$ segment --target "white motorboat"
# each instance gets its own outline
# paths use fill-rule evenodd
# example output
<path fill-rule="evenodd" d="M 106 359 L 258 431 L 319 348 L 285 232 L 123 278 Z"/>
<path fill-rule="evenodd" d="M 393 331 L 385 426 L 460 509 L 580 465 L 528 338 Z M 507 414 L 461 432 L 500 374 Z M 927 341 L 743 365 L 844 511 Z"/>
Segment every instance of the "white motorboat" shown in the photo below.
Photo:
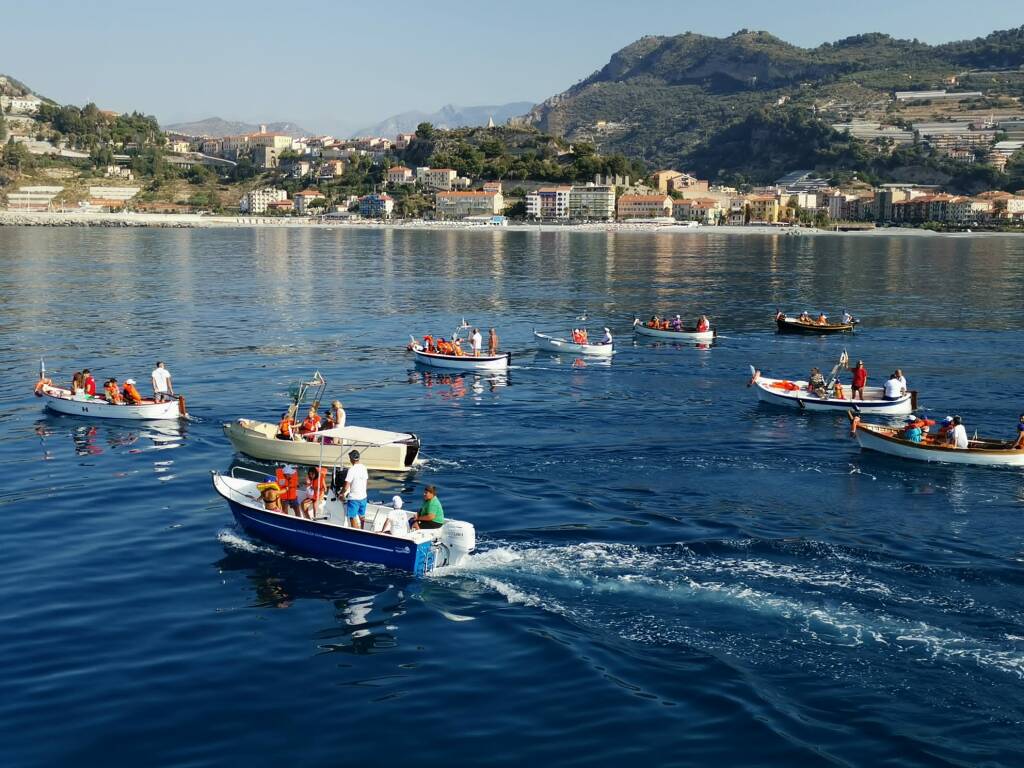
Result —
<path fill-rule="evenodd" d="M 95 418 L 144 420 L 167 420 L 187 417 L 184 397 L 179 396 L 174 399 L 159 403 L 147 398 L 137 405 L 111 403 L 104 396 L 74 395 L 70 390 L 46 384 L 37 387 L 35 394 L 43 398 L 48 409 L 57 413 Z"/>
<path fill-rule="evenodd" d="M 228 503 L 237 522 L 249 533 L 282 548 L 310 556 L 381 564 L 423 576 L 443 567 L 456 567 L 467 560 L 475 548 L 475 527 L 470 523 L 446 517 L 441 528 L 408 530 L 405 514 L 378 503 L 369 503 L 366 510 L 364 530 L 347 526 L 342 502 L 335 493 L 329 493 L 317 519 L 313 520 L 267 509 L 261 501 L 258 482 L 214 473 L 212 477 L 214 488 Z"/>
<path fill-rule="evenodd" d="M 650 327 L 636 318 L 633 325 L 635 333 L 639 335 L 671 340 L 694 342 L 710 342 L 714 340 L 717 334 L 716 329 L 712 327 L 705 331 L 699 331 L 696 327 L 690 328 L 683 327 L 680 331 Z"/>
<path fill-rule="evenodd" d="M 577 343 L 570 340 L 534 331 L 534 337 L 539 349 L 552 352 L 586 356 L 611 357 L 614 353 L 614 343 L 604 343 Z"/>
<path fill-rule="evenodd" d="M 916 407 L 916 392 L 912 391 L 895 400 L 886 400 L 882 387 L 864 387 L 864 400 L 850 400 L 847 391 L 841 392 L 834 386 L 826 390 L 826 397 L 821 397 L 809 390 L 807 381 L 765 377 L 752 367 L 752 377 L 748 385 L 755 388 L 759 400 L 770 404 L 813 412 L 844 412 L 852 408 L 861 413 L 889 414 L 893 415 L 910 414 Z"/>
<path fill-rule="evenodd" d="M 278 425 L 242 418 L 223 424 L 223 431 L 237 451 L 258 459 L 310 466 L 324 466 L 337 467 L 349 465 L 348 452 L 354 449 L 360 451 L 360 460 L 369 470 L 404 471 L 414 468 L 419 461 L 420 440 L 415 434 L 395 432 L 356 426 L 346 426 L 327 429 L 304 436 L 294 435 L 292 439 L 278 439 Z"/>
<path fill-rule="evenodd" d="M 914 442 L 900 437 L 900 428 L 863 423 L 851 414 L 854 434 L 860 448 L 918 461 L 984 466 L 1024 466 L 1024 449 L 1013 449 L 1013 442 L 990 439 L 970 439 L 966 449 L 959 449 L 939 441 L 932 435 L 925 435 L 923 442 Z"/>

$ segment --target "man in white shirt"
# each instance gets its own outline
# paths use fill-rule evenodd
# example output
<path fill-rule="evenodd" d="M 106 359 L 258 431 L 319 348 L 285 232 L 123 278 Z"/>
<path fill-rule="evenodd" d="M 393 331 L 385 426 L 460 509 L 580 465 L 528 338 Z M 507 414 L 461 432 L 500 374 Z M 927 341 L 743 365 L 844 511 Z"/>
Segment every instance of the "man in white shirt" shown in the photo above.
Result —
<path fill-rule="evenodd" d="M 905 394 L 905 389 L 894 372 L 884 384 L 884 396 L 886 400 L 897 400 Z"/>
<path fill-rule="evenodd" d="M 364 527 L 367 504 L 367 493 L 368 473 L 365 465 L 360 463 L 360 452 L 352 449 L 348 454 L 351 464 L 346 475 L 343 493 L 346 499 L 345 506 L 347 522 L 351 527 L 358 528 Z"/>
<path fill-rule="evenodd" d="M 474 356 L 480 356 L 482 344 L 482 336 L 478 328 L 474 328 L 470 339 L 472 351 Z"/>
<path fill-rule="evenodd" d="M 158 403 L 170 400 L 173 395 L 173 391 L 171 374 L 164 366 L 163 361 L 157 361 L 156 367 L 151 374 L 151 379 L 154 396 L 154 401 Z"/>
<path fill-rule="evenodd" d="M 901 385 L 905 393 L 908 389 L 907 379 L 905 378 L 901 369 L 895 369 L 894 375 Z"/>
<path fill-rule="evenodd" d="M 950 443 L 957 449 L 968 449 L 969 443 L 966 429 L 962 422 L 962 418 L 958 415 L 953 418 L 954 427 L 950 432 Z"/>

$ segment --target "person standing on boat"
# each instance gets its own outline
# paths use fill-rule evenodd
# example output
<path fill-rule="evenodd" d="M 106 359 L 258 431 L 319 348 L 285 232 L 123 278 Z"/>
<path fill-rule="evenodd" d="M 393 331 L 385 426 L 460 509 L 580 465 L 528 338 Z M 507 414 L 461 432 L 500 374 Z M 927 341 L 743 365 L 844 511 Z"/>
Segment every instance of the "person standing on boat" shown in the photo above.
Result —
<path fill-rule="evenodd" d="M 604 326 L 604 334 L 602 338 L 601 344 L 605 345 L 609 345 L 613 343 L 613 338 L 609 328 Z"/>
<path fill-rule="evenodd" d="M 708 319 L 706 315 L 701 315 L 697 322 L 696 329 L 699 332 L 707 332 L 710 328 L 710 324 Z"/>
<path fill-rule="evenodd" d="M 364 528 L 367 503 L 367 495 L 368 473 L 366 467 L 360 461 L 360 454 L 358 450 L 351 450 L 348 455 L 351 463 L 345 478 L 343 493 L 345 500 L 345 512 L 349 526 L 360 529 Z"/>
<path fill-rule="evenodd" d="M 474 328 L 470 337 L 470 340 L 473 356 L 480 356 L 482 345 L 482 336 L 478 328 Z"/>
<path fill-rule="evenodd" d="M 298 499 L 298 475 L 295 467 L 290 465 L 285 465 L 276 470 L 277 483 L 281 489 L 280 499 L 283 513 L 289 514 L 293 510 L 296 516 L 300 516 L 301 512 L 300 505 Z"/>
<path fill-rule="evenodd" d="M 437 497 L 435 485 L 427 485 L 424 490 L 423 497 L 424 501 L 419 512 L 414 518 L 411 529 L 434 529 L 442 527 L 444 520 L 443 508 L 440 501 Z"/>
<path fill-rule="evenodd" d="M 91 397 L 96 395 L 96 383 L 89 369 L 84 369 L 82 373 L 83 379 L 83 388 L 86 395 Z"/>
<path fill-rule="evenodd" d="M 492 356 L 498 354 L 498 346 L 499 340 L 495 328 L 491 327 L 489 333 L 489 350 L 488 354 Z"/>
<path fill-rule="evenodd" d="M 862 360 L 858 360 L 852 371 L 852 392 L 851 399 L 856 400 L 859 394 L 859 399 L 863 401 L 864 397 L 863 391 L 867 381 L 868 373 Z"/>
<path fill-rule="evenodd" d="M 346 413 L 343 408 L 342 403 L 338 400 L 334 400 L 331 405 L 331 408 L 328 414 L 328 419 L 334 428 L 341 428 L 345 427 L 346 421 Z"/>
<path fill-rule="evenodd" d="M 953 428 L 949 434 L 949 441 L 952 446 L 957 449 L 967 449 L 969 446 L 969 442 L 966 429 L 960 416 L 957 415 L 953 417 Z"/>
<path fill-rule="evenodd" d="M 155 369 L 151 372 L 151 381 L 154 394 L 154 401 L 158 403 L 164 402 L 170 400 L 173 395 L 173 390 L 171 374 L 164 366 L 163 361 L 157 361 Z"/>

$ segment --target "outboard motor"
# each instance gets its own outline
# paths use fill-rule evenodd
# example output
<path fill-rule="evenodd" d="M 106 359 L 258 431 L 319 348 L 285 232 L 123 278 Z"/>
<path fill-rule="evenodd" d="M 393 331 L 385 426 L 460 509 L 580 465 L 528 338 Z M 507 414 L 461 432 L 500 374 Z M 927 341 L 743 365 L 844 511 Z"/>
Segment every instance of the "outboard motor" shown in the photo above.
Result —
<path fill-rule="evenodd" d="M 440 531 L 439 540 L 442 545 L 442 553 L 447 552 L 447 562 L 442 562 L 438 565 L 447 566 L 458 566 L 475 550 L 475 528 L 471 523 L 457 520 L 446 520 Z"/>

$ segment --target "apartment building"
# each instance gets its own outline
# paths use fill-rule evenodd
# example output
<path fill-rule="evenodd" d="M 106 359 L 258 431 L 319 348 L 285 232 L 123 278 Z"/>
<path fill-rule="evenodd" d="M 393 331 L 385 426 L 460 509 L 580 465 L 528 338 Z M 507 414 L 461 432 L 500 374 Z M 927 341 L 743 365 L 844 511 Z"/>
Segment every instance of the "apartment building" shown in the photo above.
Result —
<path fill-rule="evenodd" d="M 620 220 L 633 219 L 646 219 L 668 217 L 673 215 L 672 199 L 666 195 L 640 195 L 628 194 L 620 196 L 617 206 L 617 215 Z"/>
<path fill-rule="evenodd" d="M 583 186 L 573 186 L 570 191 L 569 198 L 569 217 L 574 220 L 595 220 L 606 221 L 614 219 L 616 210 L 615 191 L 614 186 L 588 184 Z"/>
<path fill-rule="evenodd" d="M 435 200 L 435 213 L 438 219 L 456 219 L 480 215 L 496 215 L 502 212 L 504 205 L 503 195 L 499 192 L 475 191 L 442 191 L 437 193 Z"/>
<path fill-rule="evenodd" d="M 568 186 L 542 188 L 527 194 L 526 199 L 527 217 L 545 220 L 568 219 L 570 215 L 570 198 L 572 187 Z"/>
<path fill-rule="evenodd" d="M 250 191 L 240 201 L 239 206 L 240 212 L 257 215 L 265 213 L 271 203 L 287 199 L 287 191 L 280 189 L 267 187 Z"/>
<path fill-rule="evenodd" d="M 415 182 L 415 176 L 411 169 L 404 166 L 393 166 L 387 170 L 387 183 L 391 185 L 398 185 L 411 184 Z"/>
<path fill-rule="evenodd" d="M 359 198 L 359 212 L 361 216 L 365 218 L 386 219 L 392 218 L 394 207 L 394 199 L 388 195 L 384 194 L 371 194 Z"/>
<path fill-rule="evenodd" d="M 307 189 L 302 191 L 296 192 L 293 196 L 294 205 L 296 214 L 305 215 L 309 212 L 309 204 L 316 199 L 323 199 L 324 195 L 315 189 Z"/>

